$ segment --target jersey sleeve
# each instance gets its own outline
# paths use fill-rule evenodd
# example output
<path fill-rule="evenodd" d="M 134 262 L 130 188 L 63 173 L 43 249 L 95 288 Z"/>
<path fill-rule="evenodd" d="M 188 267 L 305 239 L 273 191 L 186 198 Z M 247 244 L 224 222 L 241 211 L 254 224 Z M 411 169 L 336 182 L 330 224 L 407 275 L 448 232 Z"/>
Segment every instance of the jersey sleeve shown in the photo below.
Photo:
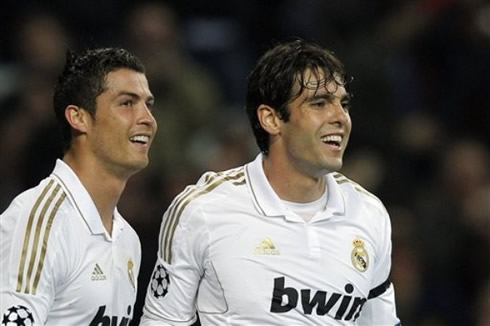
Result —
<path fill-rule="evenodd" d="M 206 261 L 208 244 L 208 234 L 201 211 L 198 205 L 188 205 L 192 197 L 192 193 L 176 198 L 164 215 L 160 232 L 158 257 L 148 287 L 141 322 L 142 326 L 155 325 L 191 325 L 197 320 L 196 311 L 196 305 L 198 288 L 204 273 Z"/>
<path fill-rule="evenodd" d="M 379 256 L 377 263 L 376 261 L 374 276 L 371 290 L 367 301 L 358 320 L 358 325 L 401 325 L 396 312 L 394 287 L 389 278 L 391 267 L 391 253 L 392 249 L 391 238 L 391 225 L 389 216 L 384 206 L 381 215 L 383 219 L 379 231 L 380 239 L 378 248 Z"/>
<path fill-rule="evenodd" d="M 368 299 L 357 322 L 360 325 L 392 325 L 397 326 L 401 325 L 400 321 L 397 316 L 395 302 L 394 288 L 392 283 L 387 283 L 383 293 L 375 297 Z"/>
<path fill-rule="evenodd" d="M 45 191 L 32 200 L 27 196 L 18 197 L 0 217 L 1 249 L 1 261 L 2 269 L 0 295 L 0 310 L 2 314 L 2 322 L 21 321 L 19 318 L 36 325 L 45 324 L 50 308 L 55 296 L 56 282 L 61 274 L 62 264 L 57 257 L 57 248 L 62 248 L 63 244 L 59 242 L 56 232 L 57 225 L 56 221 L 60 206 L 64 198 L 64 194 L 52 188 L 46 187 Z"/>

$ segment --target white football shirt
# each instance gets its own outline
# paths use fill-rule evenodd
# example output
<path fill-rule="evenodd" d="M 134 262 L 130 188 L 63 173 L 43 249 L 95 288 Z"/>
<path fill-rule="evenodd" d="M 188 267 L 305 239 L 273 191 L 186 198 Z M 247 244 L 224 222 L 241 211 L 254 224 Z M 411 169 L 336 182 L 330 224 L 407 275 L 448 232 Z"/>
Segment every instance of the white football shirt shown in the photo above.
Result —
<path fill-rule="evenodd" d="M 127 325 L 132 318 L 137 288 L 137 280 L 141 257 L 141 249 L 139 239 L 135 232 L 115 209 L 112 235 L 107 234 L 95 205 L 90 196 L 74 172 L 62 160 L 57 160 L 53 173 L 37 186 L 26 191 L 15 198 L 7 209 L 0 216 L 0 257 L 1 271 L 0 304 L 1 322 L 6 324 L 23 318 L 26 325 Z"/>
<path fill-rule="evenodd" d="M 339 173 L 326 175 L 327 207 L 318 211 L 308 222 L 288 209 L 271 187 L 262 168 L 263 157 L 260 153 L 254 161 L 242 167 L 219 173 L 205 173 L 196 185 L 190 186 L 175 198 L 164 215 L 161 228 L 159 256 L 148 288 L 141 325 L 191 325 L 196 319 L 196 309 L 202 325 L 395 325 L 400 322 L 396 315 L 393 286 L 387 281 L 391 265 L 391 229 L 389 217 L 382 203 L 374 196 Z"/>

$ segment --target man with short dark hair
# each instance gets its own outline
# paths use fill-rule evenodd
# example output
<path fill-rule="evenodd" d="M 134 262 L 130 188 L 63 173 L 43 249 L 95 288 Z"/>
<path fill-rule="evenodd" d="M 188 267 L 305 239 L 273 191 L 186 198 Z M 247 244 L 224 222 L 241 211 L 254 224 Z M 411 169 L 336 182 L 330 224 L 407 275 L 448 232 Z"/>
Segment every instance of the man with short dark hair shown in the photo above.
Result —
<path fill-rule="evenodd" d="M 261 152 L 252 163 L 220 173 L 206 172 L 196 184 L 188 187 L 176 197 L 164 214 L 159 238 L 160 250 L 147 294 L 142 325 L 191 325 L 196 319 L 196 310 L 203 325 L 398 325 L 392 284 L 388 280 L 391 264 L 391 227 L 388 213 L 380 200 L 357 184 L 339 173 L 351 130 L 349 81 L 341 62 L 329 51 L 315 44 L 298 39 L 278 44 L 263 55 L 249 77 L 247 101 L 247 113 Z"/>
<path fill-rule="evenodd" d="M 141 256 L 140 242 L 136 233 L 118 212 L 116 206 L 129 178 L 148 164 L 148 150 L 158 126 L 151 112 L 154 100 L 147 81 L 144 68 L 138 59 L 124 49 L 103 48 L 84 51 L 79 54 L 68 51 L 65 66 L 55 87 L 54 100 L 55 113 L 61 128 L 64 153 L 62 160 L 57 160 L 52 174 L 32 188 L 17 196 L 0 216 L 0 262 L 2 266 L 0 294 L 0 311 L 3 324 L 32 325 L 128 325 L 133 315 Z"/>

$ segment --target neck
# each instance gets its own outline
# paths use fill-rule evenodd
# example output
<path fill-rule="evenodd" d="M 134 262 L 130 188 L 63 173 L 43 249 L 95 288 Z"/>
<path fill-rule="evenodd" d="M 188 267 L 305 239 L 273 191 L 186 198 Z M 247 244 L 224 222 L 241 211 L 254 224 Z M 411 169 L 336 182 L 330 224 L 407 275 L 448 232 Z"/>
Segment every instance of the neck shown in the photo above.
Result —
<path fill-rule="evenodd" d="M 74 153 L 68 153 L 64 156 L 63 161 L 68 164 L 77 175 L 93 200 L 101 218 L 103 224 L 109 234 L 112 234 L 113 220 L 113 214 L 122 193 L 125 187 L 128 178 L 115 175 L 99 164 L 97 162 L 79 158 Z"/>
<path fill-rule="evenodd" d="M 306 203 L 314 201 L 320 198 L 325 192 L 325 179 L 323 175 L 319 177 L 313 177 L 299 171 L 284 163 L 282 163 L 287 161 L 276 159 L 270 155 L 264 157 L 263 165 L 265 174 L 269 182 L 276 193 L 282 200 L 299 203 Z"/>

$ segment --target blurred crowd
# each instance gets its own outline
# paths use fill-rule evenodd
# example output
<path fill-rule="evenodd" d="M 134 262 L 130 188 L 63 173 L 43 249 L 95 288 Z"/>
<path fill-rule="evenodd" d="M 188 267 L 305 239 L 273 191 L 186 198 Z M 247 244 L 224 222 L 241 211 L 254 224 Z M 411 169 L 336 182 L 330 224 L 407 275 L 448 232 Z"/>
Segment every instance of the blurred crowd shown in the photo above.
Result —
<path fill-rule="evenodd" d="M 482 0 L 409 0 L 387 1 L 337 0 L 157 1 L 44 1 L 21 0 L 0 5 L 0 174 L 0 212 L 21 191 L 36 184 L 52 170 L 55 159 L 62 156 L 52 104 L 53 85 L 63 63 L 67 48 L 78 50 L 89 47 L 122 46 L 136 54 L 145 64 L 151 89 L 156 98 L 154 113 L 160 128 L 152 148 L 150 166 L 131 179 L 118 208 L 140 234 L 143 250 L 140 288 L 133 325 L 137 325 L 156 254 L 158 233 L 162 214 L 174 196 L 208 170 L 221 170 L 241 165 L 258 153 L 244 110 L 247 75 L 262 51 L 274 41 L 299 36 L 315 41 L 334 51 L 345 64 L 347 72 L 354 76 L 353 132 L 342 172 L 381 198 L 391 215 L 393 230 L 393 256 L 392 279 L 395 284 L 399 314 L 404 325 L 490 325 L 489 225 L 490 207 L 490 4 Z"/>

